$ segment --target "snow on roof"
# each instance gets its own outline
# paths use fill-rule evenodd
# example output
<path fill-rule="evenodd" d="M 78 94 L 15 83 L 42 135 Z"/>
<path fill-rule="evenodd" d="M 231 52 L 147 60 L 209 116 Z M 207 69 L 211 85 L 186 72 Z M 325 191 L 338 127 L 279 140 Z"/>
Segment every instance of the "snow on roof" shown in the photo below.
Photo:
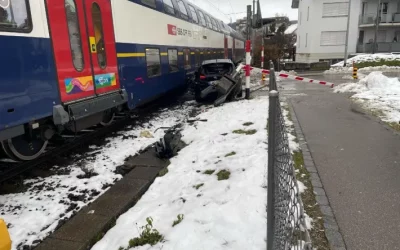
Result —
<path fill-rule="evenodd" d="M 296 31 L 297 31 L 298 24 L 293 24 L 291 25 L 285 30 L 285 34 L 292 34 Z"/>
<path fill-rule="evenodd" d="M 360 54 L 347 60 L 347 64 L 350 68 L 351 67 L 353 62 L 356 63 L 365 62 L 369 62 L 385 60 L 388 61 L 400 60 L 400 55 L 396 54 L 390 54 L 386 53 L 388 54 Z M 342 67 L 344 63 L 344 61 L 342 61 L 338 63 L 331 66 L 338 67 Z"/>

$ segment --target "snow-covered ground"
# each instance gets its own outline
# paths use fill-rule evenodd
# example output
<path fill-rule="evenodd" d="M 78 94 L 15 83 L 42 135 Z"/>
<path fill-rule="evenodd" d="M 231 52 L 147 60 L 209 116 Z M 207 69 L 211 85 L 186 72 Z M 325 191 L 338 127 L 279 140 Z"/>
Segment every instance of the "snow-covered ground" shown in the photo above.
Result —
<path fill-rule="evenodd" d="M 268 112 L 268 97 L 262 97 L 231 103 L 227 103 L 220 107 L 209 109 L 197 117 L 209 120 L 205 122 L 198 122 L 195 126 L 186 124 L 182 132 L 184 141 L 188 144 L 176 157 L 172 158 L 168 174 L 157 179 L 136 205 L 118 219 L 115 227 L 108 231 L 102 240 L 95 245 L 91 250 L 105 250 L 126 248 L 130 239 L 140 236 L 137 228 L 146 224 L 146 218 L 151 217 L 155 228 L 164 236 L 165 240 L 153 246 L 147 245 L 134 249 L 185 249 L 265 249 L 266 215 L 266 207 L 267 191 L 265 187 L 266 183 L 267 151 L 267 133 L 266 128 Z M 223 169 L 230 172 L 229 179 L 219 181 L 216 174 Z M 177 215 L 184 215 L 181 223 L 173 227 L 173 221 L 177 219 Z M 233 133 L 236 129 L 240 132 L 254 130 L 249 135 Z M 209 175 L 204 173 L 207 170 L 216 171 Z"/>
<path fill-rule="evenodd" d="M 356 93 L 351 97 L 368 109 L 378 111 L 377 113 L 383 121 L 390 122 L 400 122 L 400 82 L 398 78 L 390 78 L 383 75 L 382 72 L 373 72 L 358 82 L 356 83 L 347 83 L 339 85 L 333 90 L 338 93 L 349 92 Z"/>
<path fill-rule="evenodd" d="M 347 65 L 351 66 L 353 62 L 357 63 L 364 62 L 375 62 L 383 60 L 389 61 L 400 60 L 400 55 L 396 54 L 361 54 L 347 60 Z M 335 67 L 343 67 L 344 63 L 344 61 L 343 61 L 340 62 L 331 66 Z"/>
<path fill-rule="evenodd" d="M 122 131 L 115 137 L 107 139 L 107 144 L 100 146 L 91 146 L 92 152 L 85 155 L 84 159 L 67 167 L 57 168 L 57 174 L 48 177 L 24 180 L 24 184 L 30 186 L 27 190 L 20 193 L 0 195 L 0 215 L 8 224 L 13 244 L 13 250 L 22 249 L 24 245 L 30 246 L 35 245 L 56 229 L 59 223 L 66 220 L 75 212 L 105 192 L 107 188 L 123 177 L 116 173 L 116 167 L 124 163 L 125 158 L 136 153 L 159 139 L 164 133 L 163 129 L 153 133 L 157 128 L 172 126 L 185 120 L 193 107 L 188 104 L 170 109 L 165 109 L 145 123 L 140 125 L 134 126 L 128 131 Z M 139 135 L 145 130 L 149 131 L 154 138 L 146 138 Z"/>

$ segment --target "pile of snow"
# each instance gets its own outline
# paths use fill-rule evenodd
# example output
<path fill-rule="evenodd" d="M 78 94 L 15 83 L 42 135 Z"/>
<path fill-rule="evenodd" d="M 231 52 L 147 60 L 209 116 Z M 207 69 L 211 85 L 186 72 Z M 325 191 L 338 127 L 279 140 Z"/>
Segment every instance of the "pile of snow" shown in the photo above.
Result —
<path fill-rule="evenodd" d="M 358 70 L 359 73 L 370 73 L 375 71 L 388 72 L 400 72 L 400 67 L 398 66 L 388 66 L 384 65 L 382 66 L 376 66 L 366 67 L 359 69 Z M 324 74 L 331 74 L 329 75 L 336 74 L 352 74 L 353 70 L 353 69 L 352 65 L 351 67 L 332 67 L 328 70 L 324 71 Z"/>
<path fill-rule="evenodd" d="M 366 62 L 377 62 L 383 60 L 389 61 L 400 60 L 400 55 L 396 54 L 361 54 L 347 60 L 347 65 L 351 66 L 353 62 L 357 63 Z M 335 67 L 343 67 L 344 63 L 344 61 L 343 61 L 340 62 L 331 66 Z"/>
<path fill-rule="evenodd" d="M 164 176 L 157 178 L 150 188 L 133 208 L 118 218 L 116 224 L 91 250 L 104 250 L 117 249 L 128 246 L 129 240 L 140 235 L 138 228 L 146 224 L 146 218 L 151 217 L 155 228 L 165 237 L 165 241 L 159 243 L 152 247 L 146 245 L 137 249 L 185 249 L 261 249 L 265 247 L 267 189 L 266 191 L 267 139 L 268 97 L 257 97 L 251 100 L 225 104 L 221 107 L 210 109 L 197 117 L 209 120 L 192 125 L 187 124 L 182 132 L 184 141 L 188 144 L 176 157 L 172 158 L 168 173 Z M 216 174 L 222 170 L 227 170 L 231 173 L 229 179 L 218 181 Z M 233 133 L 234 130 L 254 130 L 254 134 L 245 135 Z M 183 215 L 183 220 L 176 226 L 171 226 L 178 215 Z M 211 175 L 203 174 L 207 170 L 216 170 Z"/>
<path fill-rule="evenodd" d="M 75 158 L 83 158 L 73 164 L 64 168 L 54 167 L 55 175 L 43 178 L 29 179 L 24 181 L 24 185 L 29 185 L 28 189 L 20 193 L 0 195 L 0 215 L 8 224 L 13 244 L 13 250 L 29 248 L 37 244 L 56 229 L 60 222 L 66 221 L 75 213 L 102 194 L 122 176 L 116 173 L 116 167 L 122 165 L 126 157 L 133 155 L 161 138 L 165 134 L 162 129 L 154 132 L 157 128 L 173 126 L 185 120 L 194 106 L 186 105 L 165 109 L 147 122 L 134 126 L 130 130 L 119 132 L 117 136 L 107 139 L 107 144 L 100 146 L 91 146 L 92 152 Z M 151 136 L 141 137 L 143 130 L 150 131 Z"/>
<path fill-rule="evenodd" d="M 335 87 L 334 92 L 350 92 L 357 93 L 351 97 L 364 104 L 366 108 L 373 110 L 378 110 L 383 113 L 382 120 L 389 122 L 400 122 L 400 82 L 398 78 L 390 78 L 383 75 L 382 72 L 372 72 L 357 83 L 346 83 Z"/>

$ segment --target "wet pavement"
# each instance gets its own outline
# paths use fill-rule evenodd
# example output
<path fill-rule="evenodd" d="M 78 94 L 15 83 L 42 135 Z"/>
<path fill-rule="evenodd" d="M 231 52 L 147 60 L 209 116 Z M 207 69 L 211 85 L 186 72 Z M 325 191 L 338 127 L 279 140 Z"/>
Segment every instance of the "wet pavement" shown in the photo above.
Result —
<path fill-rule="evenodd" d="M 284 81 L 279 83 L 281 94 L 291 102 L 306 140 L 323 185 L 348 250 L 387 250 L 400 249 L 400 136 L 373 117 L 362 113 L 349 99 L 349 94 L 336 94 L 328 87 L 314 84 L 290 81 Z M 321 80 L 331 81 L 336 84 L 353 81 L 342 79 L 342 75 L 333 75 L 329 76 L 318 75 L 306 77 Z"/>

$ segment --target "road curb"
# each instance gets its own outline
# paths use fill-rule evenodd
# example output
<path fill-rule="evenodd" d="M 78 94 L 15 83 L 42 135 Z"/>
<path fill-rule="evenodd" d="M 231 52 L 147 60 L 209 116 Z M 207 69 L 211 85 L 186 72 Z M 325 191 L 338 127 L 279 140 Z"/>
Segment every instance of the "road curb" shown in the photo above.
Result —
<path fill-rule="evenodd" d="M 304 159 L 304 164 L 311 177 L 311 182 L 313 186 L 314 191 L 316 200 L 320 207 L 320 209 L 323 215 L 325 231 L 325 235 L 332 250 L 347 250 L 344 240 L 332 209 L 322 183 L 319 176 L 318 171 L 316 167 L 307 143 L 296 114 L 294 110 L 292 101 L 288 97 L 287 101 L 291 115 L 294 127 Z"/>

